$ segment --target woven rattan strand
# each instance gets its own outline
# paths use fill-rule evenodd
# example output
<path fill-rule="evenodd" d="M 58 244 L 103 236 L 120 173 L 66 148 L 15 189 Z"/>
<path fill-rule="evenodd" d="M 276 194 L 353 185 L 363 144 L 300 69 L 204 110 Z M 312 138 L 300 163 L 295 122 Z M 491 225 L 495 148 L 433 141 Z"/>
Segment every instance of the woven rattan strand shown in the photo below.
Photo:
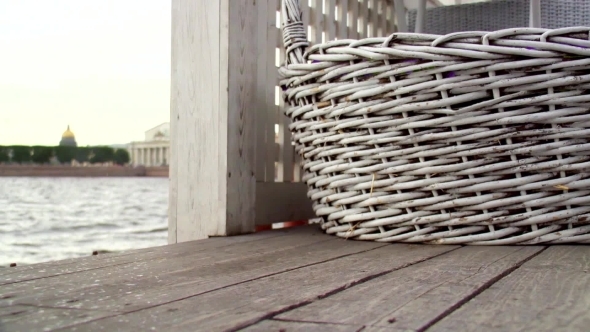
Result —
<path fill-rule="evenodd" d="M 487 245 L 558 243 L 590 243 L 590 111 L 590 43 L 588 26 L 557 29 L 518 28 L 487 32 L 463 32 L 445 35 L 394 33 L 388 37 L 357 40 L 337 40 L 309 47 L 297 0 L 282 0 L 283 36 L 287 53 L 286 62 L 279 70 L 284 98 L 289 106 L 284 112 L 292 121 L 290 127 L 297 152 L 303 157 L 302 166 L 309 197 L 325 232 L 345 238 L 386 242 Z"/>

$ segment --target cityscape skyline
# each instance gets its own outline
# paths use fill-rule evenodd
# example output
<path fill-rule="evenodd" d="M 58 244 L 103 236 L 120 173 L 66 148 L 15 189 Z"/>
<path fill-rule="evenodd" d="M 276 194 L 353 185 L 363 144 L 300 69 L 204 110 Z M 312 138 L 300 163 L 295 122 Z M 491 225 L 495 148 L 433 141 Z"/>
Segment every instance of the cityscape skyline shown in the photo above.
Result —
<path fill-rule="evenodd" d="M 170 0 L 139 0 L 87 2 L 72 0 L 25 0 L 0 2 L 0 69 L 0 145 L 58 145 L 61 133 L 70 125 L 80 146 L 124 144 L 142 139 L 146 130 L 160 123 L 169 121 L 170 71 L 170 47 L 171 29 Z"/>

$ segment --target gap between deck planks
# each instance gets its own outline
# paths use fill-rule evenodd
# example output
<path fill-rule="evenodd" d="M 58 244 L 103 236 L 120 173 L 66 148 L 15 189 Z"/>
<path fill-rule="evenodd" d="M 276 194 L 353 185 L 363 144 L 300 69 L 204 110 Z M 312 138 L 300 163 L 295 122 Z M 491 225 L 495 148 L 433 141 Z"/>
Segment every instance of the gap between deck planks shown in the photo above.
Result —
<path fill-rule="evenodd" d="M 577 328 L 587 322 L 585 310 L 590 292 L 585 272 L 590 258 L 590 247 L 553 247 L 540 253 L 543 247 L 473 247 L 385 244 L 347 240 L 321 234 L 316 226 L 285 230 L 286 236 L 265 236 L 262 241 L 245 241 L 193 251 L 188 244 L 163 247 L 146 253 L 151 258 L 118 265 L 18 282 L 0 286 L 0 322 L 8 331 L 49 329 L 71 331 L 118 330 L 231 331 L 243 328 L 247 331 L 279 330 L 292 331 L 365 331 L 440 330 L 457 330 L 457 326 L 493 330 L 494 325 L 483 320 L 483 325 L 470 320 L 484 314 L 474 304 L 483 296 L 491 309 L 503 312 L 505 305 L 488 303 L 495 301 L 496 293 L 490 293 L 499 285 L 510 285 L 510 280 L 527 270 L 525 279 L 532 278 L 538 282 L 524 289 L 544 287 L 546 296 L 555 295 L 550 304 L 556 311 L 571 310 L 568 316 Z M 551 317 L 552 313 L 546 306 L 537 304 L 531 299 L 543 300 L 541 295 L 528 297 L 521 293 L 512 315 L 539 305 L 539 309 L 531 312 Z M 549 262 L 556 259 L 560 272 L 548 279 L 541 276 L 552 270 Z M 519 320 L 499 313 L 504 319 L 500 329 L 509 330 L 510 322 Z M 576 271 L 565 286 L 554 281 L 568 276 L 567 270 Z M 174 253 L 157 255 L 157 251 Z M 554 250 L 567 250 L 555 255 Z M 576 302 L 583 304 L 576 309 Z"/>
<path fill-rule="evenodd" d="M 392 328 L 402 330 L 424 330 L 439 318 L 471 298 L 542 250 L 542 247 L 464 247 L 446 254 L 386 275 L 322 300 L 277 316 L 277 318 L 296 321 L 333 323 Z M 363 307 L 362 312 L 356 309 Z"/>
<path fill-rule="evenodd" d="M 144 261 L 63 275 L 26 281 L 0 286 L 0 306 L 23 304 L 52 307 L 107 311 L 109 316 L 155 306 L 219 289 L 250 280 L 287 271 L 301 267 L 384 246 L 386 244 L 360 243 L 349 246 L 343 246 L 338 239 L 324 235 L 316 227 L 302 227 L 282 231 L 289 233 L 287 237 L 268 237 L 263 241 L 244 242 L 219 248 L 211 247 L 208 251 L 188 252 L 175 257 L 161 256 L 154 260 Z M 62 327 L 91 319 L 77 319 L 73 321 L 56 321 L 53 328 Z M 186 250 L 191 248 L 183 244 Z M 168 250 L 162 246 L 161 250 Z"/>
<path fill-rule="evenodd" d="M 221 247 L 262 240 L 274 237 L 287 235 L 302 230 L 297 230 L 277 229 L 279 230 L 267 231 L 245 235 L 229 237 L 213 237 L 201 240 L 128 251 L 117 253 L 100 254 L 95 256 L 90 256 L 28 265 L 18 266 L 14 268 L 6 268 L 0 269 L 0 285 L 35 279 L 50 277 L 119 265 L 165 258 L 169 259 L 192 253 Z"/>
<path fill-rule="evenodd" d="M 590 273 L 590 248 L 586 246 L 558 246 L 549 248 L 540 255 L 493 285 L 469 302 L 434 325 L 433 331 L 455 331 L 459 328 L 463 331 L 502 331 L 504 327 L 509 326 L 516 331 L 588 331 L 590 324 Z"/>

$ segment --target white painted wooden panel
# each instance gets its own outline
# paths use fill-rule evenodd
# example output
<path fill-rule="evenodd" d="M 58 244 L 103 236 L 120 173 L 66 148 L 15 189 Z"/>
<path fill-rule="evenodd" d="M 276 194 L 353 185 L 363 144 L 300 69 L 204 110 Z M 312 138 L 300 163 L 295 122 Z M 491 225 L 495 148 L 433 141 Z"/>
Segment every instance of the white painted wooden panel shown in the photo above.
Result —
<path fill-rule="evenodd" d="M 261 17 L 258 23 L 258 68 L 258 76 L 257 89 L 265 92 L 257 91 L 257 96 L 263 100 L 258 100 L 257 125 L 257 173 L 264 171 L 264 175 L 257 174 L 257 181 L 300 181 L 300 157 L 295 154 L 288 129 L 289 121 L 283 114 L 283 104 L 279 97 L 280 92 L 278 87 L 277 66 L 281 65 L 285 58 L 280 29 L 280 0 L 259 0 L 258 16 L 267 18 L 266 25 Z M 312 44 L 335 39 L 356 39 L 371 36 L 386 36 L 396 31 L 394 5 L 392 0 L 300 0 L 304 24 L 308 26 L 308 38 Z M 278 155 L 275 155 L 277 150 L 273 143 L 278 144 Z M 275 126 L 278 132 L 275 140 Z M 275 172 L 274 161 L 276 161 L 276 174 Z"/>
<path fill-rule="evenodd" d="M 246 233 L 254 231 L 255 197 L 255 147 L 256 141 L 255 126 L 256 110 L 258 106 L 256 85 L 257 71 L 257 20 L 258 12 L 254 0 L 228 0 L 212 1 L 172 0 L 172 52 L 171 115 L 177 119 L 171 119 L 171 172 L 169 221 L 171 233 L 169 240 L 173 242 L 181 242 L 214 236 Z"/>
<path fill-rule="evenodd" d="M 257 95 L 260 99 L 256 104 L 260 109 L 257 113 L 257 130 L 262 131 L 255 134 L 257 151 L 256 158 L 257 172 L 265 171 L 264 176 L 260 174 L 256 176 L 258 182 L 256 192 L 256 223 L 263 224 L 281 219 L 279 215 L 283 213 L 282 221 L 293 220 L 293 202 L 305 205 L 305 211 L 311 211 L 303 184 L 293 187 L 287 183 L 301 181 L 300 157 L 294 152 L 288 127 L 290 120 L 283 115 L 283 103 L 279 95 L 277 66 L 282 65 L 285 56 L 280 28 L 280 0 L 257 0 L 257 12 L 260 18 L 257 25 L 259 39 L 257 45 L 258 50 Z M 369 36 L 385 36 L 396 31 L 393 0 L 300 0 L 304 23 L 308 28 L 308 38 L 312 44 L 319 43 L 335 39 L 357 39 Z M 291 199 L 275 200 L 264 195 L 278 195 L 277 188 L 283 188 L 280 194 Z M 275 181 L 286 184 L 282 187 L 278 186 L 271 187 L 276 191 L 268 191 L 266 183 Z M 275 125 L 278 133 L 275 140 Z"/>
<path fill-rule="evenodd" d="M 300 157 L 295 155 L 288 127 L 290 120 L 283 115 L 283 103 L 279 95 L 277 66 L 281 65 L 285 58 L 279 20 L 280 0 L 228 0 L 212 1 L 172 0 L 172 57 L 169 240 L 170 244 L 216 235 L 229 235 L 254 231 L 255 216 L 261 217 L 258 223 L 293 218 L 297 206 L 301 206 L 304 215 L 311 210 L 302 183 L 290 186 L 289 182 L 301 180 Z M 301 0 L 304 22 L 309 25 L 309 40 L 314 44 L 336 39 L 357 39 L 372 36 L 385 36 L 396 31 L 395 20 L 403 15 L 396 15 L 392 0 Z M 272 195 L 286 198 L 273 206 Z M 265 184 L 276 181 L 285 183 L 270 187 Z M 275 138 L 275 127 L 279 132 Z"/>

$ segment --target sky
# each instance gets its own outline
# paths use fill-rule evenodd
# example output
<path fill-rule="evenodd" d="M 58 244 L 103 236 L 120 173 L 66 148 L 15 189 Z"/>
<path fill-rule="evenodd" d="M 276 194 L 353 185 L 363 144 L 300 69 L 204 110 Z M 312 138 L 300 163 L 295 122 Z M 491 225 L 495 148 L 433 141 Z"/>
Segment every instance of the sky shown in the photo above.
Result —
<path fill-rule="evenodd" d="M 57 145 L 68 124 L 75 135 L 79 146 L 121 144 L 143 139 L 145 131 L 169 120 L 170 100 L 170 59 L 171 15 L 170 0 L 0 0 L 0 145 Z"/>

